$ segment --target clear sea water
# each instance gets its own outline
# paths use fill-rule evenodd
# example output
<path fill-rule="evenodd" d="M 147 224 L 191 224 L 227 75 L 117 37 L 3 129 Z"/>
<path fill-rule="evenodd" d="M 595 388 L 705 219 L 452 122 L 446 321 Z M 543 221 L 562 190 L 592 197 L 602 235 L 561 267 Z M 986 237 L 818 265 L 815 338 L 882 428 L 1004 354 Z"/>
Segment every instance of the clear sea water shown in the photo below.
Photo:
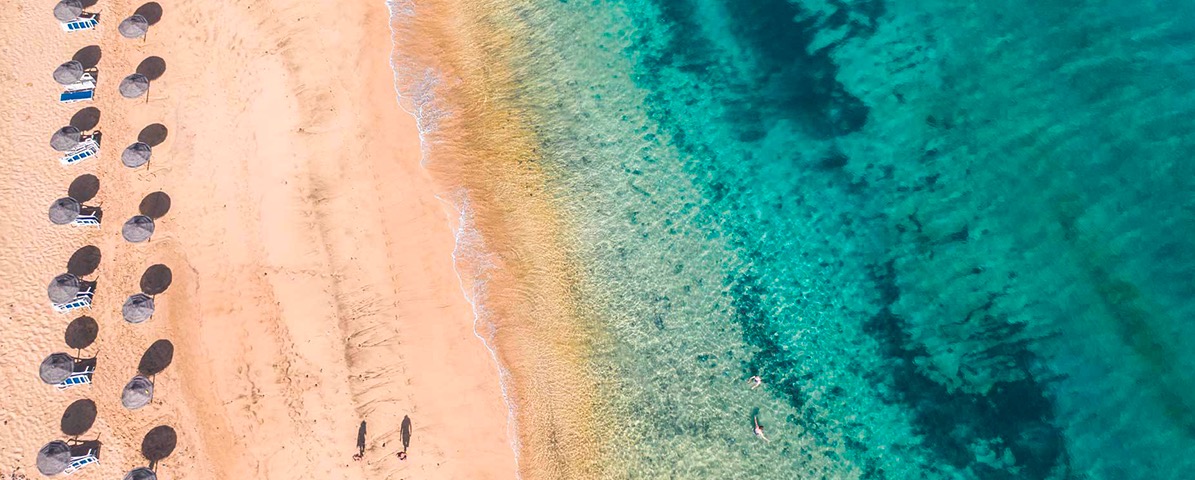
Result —
<path fill-rule="evenodd" d="M 495 0 L 458 3 L 507 11 L 524 51 L 512 65 L 522 107 L 535 112 L 538 157 L 564 221 L 579 282 L 575 297 L 581 317 L 610 333 L 594 351 L 593 375 L 600 383 L 604 427 L 601 478 L 1195 479 L 1195 162 L 1195 2 L 862 0 Z M 753 438 L 753 416 L 763 423 L 771 443 Z M 752 392 L 745 381 L 760 374 L 766 385 Z"/>

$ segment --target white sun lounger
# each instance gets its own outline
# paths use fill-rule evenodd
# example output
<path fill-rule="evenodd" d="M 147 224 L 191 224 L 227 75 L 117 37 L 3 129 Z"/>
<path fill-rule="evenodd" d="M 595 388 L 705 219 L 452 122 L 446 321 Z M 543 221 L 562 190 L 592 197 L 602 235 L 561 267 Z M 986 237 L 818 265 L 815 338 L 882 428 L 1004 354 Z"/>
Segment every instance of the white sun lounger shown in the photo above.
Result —
<path fill-rule="evenodd" d="M 75 83 L 63 86 L 64 90 L 70 92 L 70 91 L 93 90 L 96 88 L 96 83 L 94 77 L 89 73 L 84 72 L 79 81 Z"/>
<path fill-rule="evenodd" d="M 68 166 L 99 155 L 99 146 L 93 139 L 89 139 L 82 142 L 73 150 L 62 157 L 60 161 L 63 165 Z"/>
<path fill-rule="evenodd" d="M 81 18 L 68 22 L 60 22 L 60 25 L 63 31 L 70 32 L 93 29 L 98 25 L 99 17 L 94 15 L 85 18 Z"/>
<path fill-rule="evenodd" d="M 98 463 L 98 459 L 94 454 L 94 450 L 89 450 L 86 455 L 76 457 L 72 457 L 69 465 L 63 472 L 64 474 L 69 475 L 74 473 L 86 466 L 94 463 Z"/>
<path fill-rule="evenodd" d="M 91 384 L 91 378 L 94 372 L 93 367 L 88 367 L 83 371 L 72 373 L 67 379 L 55 385 L 56 388 L 61 391 L 74 386 Z"/>
<path fill-rule="evenodd" d="M 77 226 L 90 226 L 99 227 L 100 223 L 99 219 L 94 215 L 79 215 L 72 223 L 72 225 Z"/>
<path fill-rule="evenodd" d="M 60 313 L 65 313 L 73 310 L 82 309 L 90 309 L 94 293 L 90 287 L 84 291 L 80 291 L 72 301 L 64 304 L 52 304 L 54 310 Z"/>

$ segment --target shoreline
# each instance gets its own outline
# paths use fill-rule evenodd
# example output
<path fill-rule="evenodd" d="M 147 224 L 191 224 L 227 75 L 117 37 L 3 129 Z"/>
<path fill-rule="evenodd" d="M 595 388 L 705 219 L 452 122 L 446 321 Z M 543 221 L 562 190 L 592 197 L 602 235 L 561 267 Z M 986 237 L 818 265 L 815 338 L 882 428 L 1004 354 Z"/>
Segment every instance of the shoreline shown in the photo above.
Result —
<path fill-rule="evenodd" d="M 439 185 L 441 198 L 452 197 L 451 206 L 466 204 L 483 245 L 470 245 L 469 255 L 456 256 L 456 269 L 473 288 L 485 285 L 478 317 L 489 330 L 508 389 L 517 432 L 521 475 L 526 478 L 578 478 L 602 471 L 600 460 L 605 445 L 599 431 L 601 408 L 592 356 L 594 343 L 604 335 L 575 308 L 574 297 L 578 273 L 570 262 L 568 240 L 558 208 L 545 193 L 546 175 L 533 160 L 538 154 L 537 135 L 529 129 L 531 112 L 518 101 L 513 71 L 500 61 L 512 58 L 495 54 L 500 51 L 516 57 L 526 54 L 515 33 L 501 27 L 515 25 L 504 8 L 473 8 L 455 0 L 420 2 L 420 11 L 398 27 L 407 43 L 396 46 L 400 55 L 415 52 L 395 83 L 412 93 L 416 109 L 426 108 L 433 128 L 424 135 L 431 145 L 425 167 Z"/>
<path fill-rule="evenodd" d="M 165 424 L 177 431 L 178 445 L 157 467 L 169 478 L 233 478 L 249 472 L 263 478 L 509 478 L 516 475 L 498 369 L 473 337 L 473 308 L 462 294 L 453 259 L 455 231 L 422 165 L 416 123 L 396 107 L 387 6 L 369 2 L 324 6 L 283 1 L 217 5 L 181 0 L 163 3 L 164 14 L 145 42 L 121 39 L 114 30 L 121 12 L 135 10 L 139 2 L 105 2 L 101 30 L 61 38 L 48 11 L 30 8 L 3 15 L 15 27 L 2 38 L 18 74 L 5 77 L 7 100 L 27 113 L 0 122 L 3 148 L 39 151 L 9 166 L 0 189 L 19 200 L 5 226 L 32 225 L 4 237 L 2 273 L 13 282 L 6 323 L 17 328 L 1 344 L 15 353 L 5 365 L 5 426 L 21 433 L 0 441 L 4 461 L 30 473 L 37 448 L 62 435 L 56 422 L 71 400 L 93 400 L 99 409 L 95 423 L 82 439 L 98 436 L 104 444 L 100 463 L 81 473 L 114 477 L 144 462 L 137 447 L 148 429 Z M 99 323 L 99 338 L 82 354 L 100 353 L 93 385 L 57 393 L 28 374 L 46 354 L 61 350 L 61 331 L 68 319 L 47 312 L 41 291 L 72 251 L 90 243 L 104 253 L 96 274 L 101 284 L 91 316 Z M 84 106 L 99 107 L 105 140 L 102 157 L 64 169 L 43 156 L 42 137 Z M 61 106 L 50 102 L 50 70 L 81 47 L 95 44 L 102 48 L 100 93 L 93 105 Z M 44 208 L 77 174 L 97 175 L 106 221 L 96 233 L 47 225 Z M 173 362 L 157 377 L 154 403 L 142 410 L 126 411 L 114 399 L 144 348 L 158 338 L 173 342 Z M 119 318 L 119 305 L 146 266 L 161 263 L 173 270 L 173 283 L 158 298 L 158 313 L 146 324 L 128 325 Z M 173 202 L 151 243 L 125 244 L 115 232 L 143 195 L 165 191 Z M 115 80 L 148 55 L 165 59 L 166 71 L 150 91 L 148 103 L 118 98 Z M 128 170 L 115 160 L 126 141 L 151 122 L 170 129 L 147 170 Z M 413 424 L 409 459 L 396 460 L 404 416 Z M 362 419 L 367 423 L 365 460 L 353 463 L 354 439 Z M 47 48 L 25 49 L 30 40 Z"/>

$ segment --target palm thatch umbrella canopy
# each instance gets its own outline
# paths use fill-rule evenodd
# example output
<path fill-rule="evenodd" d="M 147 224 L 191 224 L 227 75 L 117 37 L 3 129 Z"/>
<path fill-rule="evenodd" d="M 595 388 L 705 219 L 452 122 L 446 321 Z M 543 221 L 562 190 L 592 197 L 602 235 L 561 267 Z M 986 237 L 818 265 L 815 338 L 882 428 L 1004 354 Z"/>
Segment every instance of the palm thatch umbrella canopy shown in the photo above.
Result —
<path fill-rule="evenodd" d="M 75 361 L 72 357 L 65 353 L 53 353 L 44 359 L 39 368 L 39 377 L 47 384 L 57 384 L 65 380 L 73 373 Z"/>
<path fill-rule="evenodd" d="M 56 5 L 53 10 L 55 18 L 63 22 L 69 22 L 78 19 L 81 15 L 83 11 L 81 0 L 61 0 Z"/>
<path fill-rule="evenodd" d="M 145 467 L 139 467 L 127 473 L 123 478 L 123 480 L 157 480 L 156 473 Z"/>
<path fill-rule="evenodd" d="M 64 472 L 69 465 L 71 458 L 70 448 L 68 444 L 60 440 L 56 440 L 48 443 L 39 450 L 36 461 L 37 468 L 41 474 L 48 476 L 60 474 Z"/>
<path fill-rule="evenodd" d="M 52 76 L 55 81 L 62 85 L 69 85 L 74 84 L 80 81 L 84 73 L 84 67 L 80 61 L 71 60 L 62 64 L 55 69 Z"/>
<path fill-rule="evenodd" d="M 144 37 L 148 31 L 149 23 L 145 17 L 139 14 L 135 14 L 119 22 L 118 30 L 121 35 L 126 38 L 133 39 Z"/>
<path fill-rule="evenodd" d="M 122 162 L 126 167 L 135 168 L 145 165 L 149 161 L 151 154 L 151 148 L 148 144 L 141 142 L 135 142 L 127 147 L 122 153 L 121 158 Z"/>
<path fill-rule="evenodd" d="M 50 283 L 47 290 L 49 298 L 54 304 L 63 304 L 69 302 L 74 299 L 80 290 L 81 280 L 75 275 L 68 273 L 57 275 Z"/>
<path fill-rule="evenodd" d="M 74 199 L 69 197 L 64 197 L 56 200 L 49 208 L 49 218 L 52 223 L 58 225 L 62 225 L 69 224 L 75 220 L 80 213 L 81 207 L 80 203 Z"/>
<path fill-rule="evenodd" d="M 122 235 L 125 240 L 134 243 L 139 243 L 147 241 L 152 236 L 155 227 L 153 219 L 144 215 L 136 215 L 129 219 L 122 227 Z"/>
<path fill-rule="evenodd" d="M 143 293 L 138 293 L 128 297 L 122 308 L 122 313 L 123 317 L 127 322 L 135 324 L 145 322 L 151 318 L 155 309 L 153 298 Z"/>
<path fill-rule="evenodd" d="M 150 84 L 149 80 L 146 76 L 139 73 L 135 73 L 123 78 L 119 85 L 119 90 L 122 96 L 130 99 L 139 97 L 147 92 Z"/>
<path fill-rule="evenodd" d="M 121 398 L 121 402 L 124 407 L 131 410 L 139 409 L 149 404 L 153 396 L 153 385 L 145 376 L 137 375 L 124 387 Z"/>
<path fill-rule="evenodd" d="M 62 152 L 66 152 L 76 147 L 81 142 L 81 131 L 77 128 L 69 125 L 61 128 L 52 135 L 50 142 L 51 147 L 56 150 Z"/>

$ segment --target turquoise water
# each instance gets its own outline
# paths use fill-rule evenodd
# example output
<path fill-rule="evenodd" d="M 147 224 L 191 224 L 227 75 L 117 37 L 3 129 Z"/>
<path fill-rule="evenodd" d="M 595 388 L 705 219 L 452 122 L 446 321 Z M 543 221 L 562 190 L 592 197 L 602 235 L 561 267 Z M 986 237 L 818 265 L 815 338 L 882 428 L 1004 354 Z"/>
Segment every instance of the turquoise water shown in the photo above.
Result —
<path fill-rule="evenodd" d="M 1190 347 L 1195 328 L 1195 211 L 1192 121 L 1195 104 L 1195 2 L 1155 2 L 739 0 L 539 0 L 510 6 L 523 26 L 530 62 L 518 65 L 525 105 L 546 120 L 536 127 L 555 197 L 564 206 L 584 283 L 578 296 L 587 317 L 613 333 L 594 363 L 612 420 L 604 478 L 752 478 L 1195 479 L 1195 354 Z M 771 443 L 752 437 L 752 417 L 764 424 Z M 765 387 L 751 392 L 745 380 L 762 375 Z"/>

